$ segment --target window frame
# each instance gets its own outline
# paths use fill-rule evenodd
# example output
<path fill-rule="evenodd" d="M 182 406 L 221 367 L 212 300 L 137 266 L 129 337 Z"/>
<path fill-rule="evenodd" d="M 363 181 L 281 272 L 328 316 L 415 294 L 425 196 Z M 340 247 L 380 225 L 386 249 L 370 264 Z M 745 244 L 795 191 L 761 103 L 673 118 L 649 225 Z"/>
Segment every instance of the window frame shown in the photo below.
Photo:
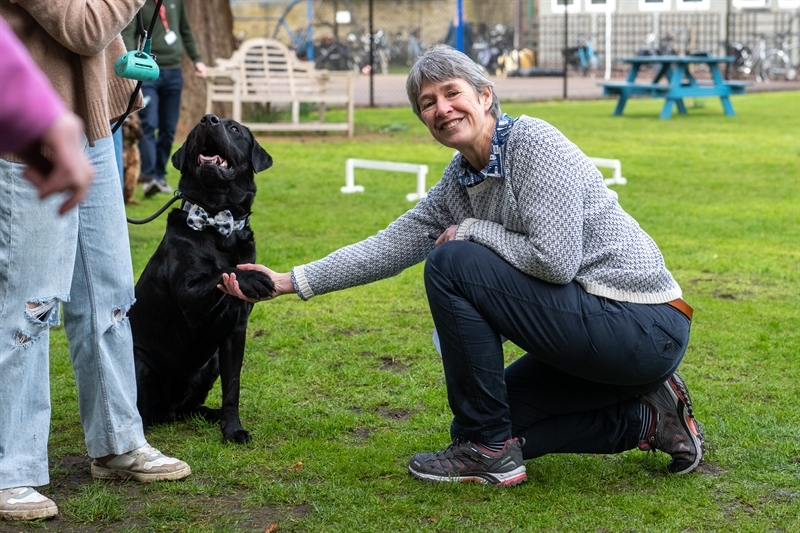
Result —
<path fill-rule="evenodd" d="M 567 2 L 571 1 L 572 5 L 568 3 L 563 6 L 558 4 L 559 0 L 551 0 L 551 14 L 562 14 L 566 11 L 568 13 L 579 13 L 581 10 L 581 0 L 563 0 Z"/>
<path fill-rule="evenodd" d="M 710 0 L 700 0 L 699 2 L 696 0 L 676 0 L 676 7 L 678 11 L 706 11 L 710 10 Z"/>
<path fill-rule="evenodd" d="M 665 12 L 671 10 L 671 0 L 665 0 L 660 3 L 647 2 L 644 0 L 639 0 L 638 5 L 639 11 L 644 12 Z"/>
<path fill-rule="evenodd" d="M 605 4 L 599 5 L 594 5 L 590 2 L 593 0 L 585 0 L 585 6 L 584 11 L 591 13 L 603 13 L 616 12 L 616 0 L 605 0 Z"/>

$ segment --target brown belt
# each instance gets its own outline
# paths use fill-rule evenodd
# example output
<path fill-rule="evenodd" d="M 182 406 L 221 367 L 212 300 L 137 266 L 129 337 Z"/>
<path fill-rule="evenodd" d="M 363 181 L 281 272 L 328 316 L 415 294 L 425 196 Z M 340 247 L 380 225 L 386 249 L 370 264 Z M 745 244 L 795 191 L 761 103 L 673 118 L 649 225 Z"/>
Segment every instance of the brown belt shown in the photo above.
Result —
<path fill-rule="evenodd" d="M 683 314 L 690 320 L 692 319 L 693 311 L 692 307 L 687 304 L 684 300 L 679 298 L 666 303 L 679 311 Z"/>

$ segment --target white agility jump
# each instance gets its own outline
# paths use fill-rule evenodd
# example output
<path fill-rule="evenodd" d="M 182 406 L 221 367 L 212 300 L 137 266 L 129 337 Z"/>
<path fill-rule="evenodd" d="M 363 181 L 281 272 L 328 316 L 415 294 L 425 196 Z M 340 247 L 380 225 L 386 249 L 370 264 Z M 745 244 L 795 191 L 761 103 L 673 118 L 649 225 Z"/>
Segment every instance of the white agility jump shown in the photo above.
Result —
<path fill-rule="evenodd" d="M 408 201 L 417 201 L 427 196 L 426 179 L 428 171 L 428 166 L 426 165 L 359 159 L 350 158 L 346 160 L 346 165 L 345 186 L 340 189 L 342 193 L 364 192 L 364 187 L 354 183 L 354 170 L 356 167 L 360 168 L 382 170 L 412 173 L 417 174 L 417 188 L 415 193 L 410 193 L 405 196 Z"/>
<path fill-rule="evenodd" d="M 417 175 L 417 187 L 416 192 L 407 194 L 405 198 L 409 201 L 417 201 L 427 196 L 426 178 L 428 171 L 428 165 L 350 158 L 346 160 L 345 179 L 345 186 L 340 189 L 342 193 L 364 192 L 364 187 L 360 185 L 355 185 L 354 170 L 358 168 L 413 173 Z M 621 162 L 616 159 L 597 158 L 591 157 L 590 159 L 596 167 L 613 168 L 613 177 L 603 179 L 607 185 L 620 184 L 627 184 L 627 179 L 621 176 Z"/>
<path fill-rule="evenodd" d="M 610 159 L 589 157 L 590 159 L 596 167 L 613 168 L 613 174 L 611 178 L 605 178 L 604 180 L 606 185 L 618 184 L 622 185 L 627 183 L 627 179 L 621 176 L 621 162 L 617 159 Z"/>

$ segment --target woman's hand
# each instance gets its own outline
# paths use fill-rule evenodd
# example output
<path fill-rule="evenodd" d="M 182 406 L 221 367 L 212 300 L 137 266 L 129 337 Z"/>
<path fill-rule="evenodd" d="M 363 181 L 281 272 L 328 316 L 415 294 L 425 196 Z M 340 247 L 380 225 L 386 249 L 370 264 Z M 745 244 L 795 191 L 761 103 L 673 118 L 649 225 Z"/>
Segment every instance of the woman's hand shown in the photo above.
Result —
<path fill-rule="evenodd" d="M 272 280 L 275 286 L 275 290 L 272 295 L 260 300 L 249 298 L 243 294 L 239 286 L 235 273 L 228 274 L 222 273 L 222 283 L 217 285 L 218 289 L 225 293 L 239 298 L 252 303 L 256 303 L 260 301 L 269 300 L 281 295 L 295 292 L 291 277 L 291 273 L 277 273 L 263 265 L 255 264 L 240 264 L 235 267 L 241 270 L 252 270 L 259 271 L 269 276 Z"/>
<path fill-rule="evenodd" d="M 458 231 L 458 225 L 452 225 L 446 229 L 436 240 L 434 246 L 439 246 L 445 242 L 455 240 L 457 229 Z"/>

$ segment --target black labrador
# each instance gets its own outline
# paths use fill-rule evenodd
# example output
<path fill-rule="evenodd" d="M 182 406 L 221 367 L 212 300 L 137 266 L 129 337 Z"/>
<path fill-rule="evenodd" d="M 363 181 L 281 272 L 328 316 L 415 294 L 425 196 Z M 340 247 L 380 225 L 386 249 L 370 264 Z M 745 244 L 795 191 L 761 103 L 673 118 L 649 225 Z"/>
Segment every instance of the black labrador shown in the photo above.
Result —
<path fill-rule="evenodd" d="M 247 326 L 252 304 L 224 293 L 216 288 L 224 273 L 235 273 L 242 291 L 250 297 L 265 297 L 274 291 L 272 280 L 262 272 L 237 270 L 236 264 L 255 262 L 255 243 L 249 220 L 256 191 L 254 174 L 270 167 L 273 159 L 256 141 L 248 129 L 235 121 L 208 114 L 201 119 L 172 158 L 172 163 L 181 173 L 179 189 L 183 201 L 181 209 L 173 209 L 168 217 L 165 235 L 135 286 L 136 301 L 129 313 L 133 335 L 139 411 L 145 425 L 169 422 L 195 414 L 220 424 L 224 442 L 249 442 L 252 436 L 242 427 L 239 415 L 240 380 Z M 217 377 L 221 377 L 222 407 L 214 410 L 203 405 Z"/>

